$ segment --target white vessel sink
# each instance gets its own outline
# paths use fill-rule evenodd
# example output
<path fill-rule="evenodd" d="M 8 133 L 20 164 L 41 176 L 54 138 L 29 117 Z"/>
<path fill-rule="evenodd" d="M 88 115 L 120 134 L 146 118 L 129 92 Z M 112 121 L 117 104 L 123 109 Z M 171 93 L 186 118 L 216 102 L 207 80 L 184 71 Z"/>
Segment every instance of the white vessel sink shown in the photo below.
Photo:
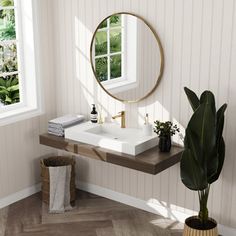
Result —
<path fill-rule="evenodd" d="M 132 155 L 137 155 L 157 145 L 158 143 L 158 138 L 154 132 L 152 136 L 144 136 L 141 129 L 129 128 L 121 128 L 117 125 L 112 123 L 98 124 L 94 124 L 90 122 L 85 123 L 81 124 L 65 129 L 65 138 L 85 143 L 97 146 L 116 151 Z"/>

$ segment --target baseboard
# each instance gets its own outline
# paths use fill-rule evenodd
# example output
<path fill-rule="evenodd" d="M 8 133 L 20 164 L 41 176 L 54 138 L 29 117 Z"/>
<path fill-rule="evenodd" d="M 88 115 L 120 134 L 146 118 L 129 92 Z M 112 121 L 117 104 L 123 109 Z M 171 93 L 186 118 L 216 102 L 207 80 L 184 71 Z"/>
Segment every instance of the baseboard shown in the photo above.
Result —
<path fill-rule="evenodd" d="M 15 193 L 7 196 L 3 198 L 0 199 L 0 209 L 5 207 L 11 204 L 23 199 L 32 195 L 40 191 L 41 187 L 41 184 L 37 184 L 37 185 L 32 186 Z"/>
<path fill-rule="evenodd" d="M 95 185 L 88 183 L 83 182 L 79 182 L 77 185 L 78 188 L 85 191 L 104 197 L 115 201 L 123 203 L 134 207 L 140 209 L 156 214 L 176 220 L 184 223 L 184 220 L 188 217 L 192 215 L 178 210 L 170 209 L 171 208 L 165 206 L 165 204 L 159 202 L 153 199 L 147 201 L 135 198 L 128 195 L 122 193 L 116 192 L 112 190 Z M 236 229 L 232 228 L 222 225 L 218 225 L 218 229 L 220 234 L 224 236 L 235 236 L 236 234 Z M 191 212 L 193 211 L 188 211 Z"/>

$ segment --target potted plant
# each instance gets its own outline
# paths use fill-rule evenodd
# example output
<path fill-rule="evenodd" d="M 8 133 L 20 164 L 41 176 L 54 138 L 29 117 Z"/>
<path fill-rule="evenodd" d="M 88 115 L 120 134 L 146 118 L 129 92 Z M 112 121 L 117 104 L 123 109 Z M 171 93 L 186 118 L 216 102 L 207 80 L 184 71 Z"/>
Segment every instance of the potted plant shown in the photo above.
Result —
<path fill-rule="evenodd" d="M 161 121 L 158 120 L 154 121 L 154 132 L 158 135 L 159 139 L 159 148 L 161 152 L 169 152 L 171 148 L 171 136 L 172 136 L 177 132 L 179 132 L 179 127 L 178 129 L 177 125 L 173 125 L 173 123 L 169 121 L 163 122 L 159 122 Z"/>
<path fill-rule="evenodd" d="M 204 91 L 199 99 L 195 93 L 186 87 L 184 89 L 192 108 L 194 112 L 188 124 L 184 141 L 184 151 L 182 155 L 180 167 L 181 167 L 181 179 L 185 186 L 191 190 L 198 192 L 200 210 L 198 216 L 186 218 L 184 230 L 184 236 L 198 235 L 217 236 L 217 225 L 216 221 L 210 218 L 208 214 L 207 202 L 211 184 L 217 180 L 221 172 L 223 166 L 225 154 L 225 144 L 222 135 L 224 124 L 224 114 L 228 104 L 224 104 L 216 111 L 214 95 L 209 91 Z"/>

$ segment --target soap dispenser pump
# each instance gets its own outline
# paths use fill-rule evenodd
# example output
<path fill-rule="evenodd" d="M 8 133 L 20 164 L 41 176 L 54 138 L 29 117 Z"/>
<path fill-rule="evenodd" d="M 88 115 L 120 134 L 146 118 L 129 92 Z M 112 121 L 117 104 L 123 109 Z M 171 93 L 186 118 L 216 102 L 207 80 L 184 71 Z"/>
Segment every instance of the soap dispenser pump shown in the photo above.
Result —
<path fill-rule="evenodd" d="M 97 123 L 98 121 L 98 114 L 96 110 L 95 104 L 92 104 L 93 108 L 92 106 L 92 110 L 90 115 L 90 119 L 92 123 Z"/>
<path fill-rule="evenodd" d="M 143 126 L 143 135 L 147 136 L 151 136 L 152 134 L 152 124 L 149 123 L 149 118 L 147 113 L 146 112 L 145 118 L 145 122 Z"/>

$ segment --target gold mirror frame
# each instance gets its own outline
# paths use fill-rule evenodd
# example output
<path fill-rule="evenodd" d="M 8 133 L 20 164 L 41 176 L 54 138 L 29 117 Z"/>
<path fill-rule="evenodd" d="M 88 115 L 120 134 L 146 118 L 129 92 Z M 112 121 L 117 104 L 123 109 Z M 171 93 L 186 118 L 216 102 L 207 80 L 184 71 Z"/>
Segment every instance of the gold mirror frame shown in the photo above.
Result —
<path fill-rule="evenodd" d="M 93 73 L 98 83 L 106 93 L 115 99 L 120 101 L 124 103 L 135 103 L 139 102 L 143 100 L 149 96 L 154 92 L 158 85 L 163 75 L 164 67 L 164 53 L 162 45 L 160 39 L 158 35 L 149 23 L 142 17 L 133 13 L 125 12 L 118 12 L 110 15 L 103 19 L 96 28 L 91 40 L 90 49 L 90 61 Z M 148 93 L 145 96 L 133 101 L 127 100 L 125 100 L 118 98 L 112 94 L 107 90 L 105 88 L 98 79 L 96 75 L 96 72 L 93 63 L 93 51 L 92 53 L 93 48 L 93 44 L 96 33 L 101 23 L 106 20 L 110 17 L 114 15 L 118 15 L 119 14 L 125 14 L 133 16 L 138 18 L 144 22 L 149 28 L 152 32 L 157 42 L 160 52 L 160 68 L 159 75 L 158 75 L 156 83 L 149 93 L 148 91 Z"/>

